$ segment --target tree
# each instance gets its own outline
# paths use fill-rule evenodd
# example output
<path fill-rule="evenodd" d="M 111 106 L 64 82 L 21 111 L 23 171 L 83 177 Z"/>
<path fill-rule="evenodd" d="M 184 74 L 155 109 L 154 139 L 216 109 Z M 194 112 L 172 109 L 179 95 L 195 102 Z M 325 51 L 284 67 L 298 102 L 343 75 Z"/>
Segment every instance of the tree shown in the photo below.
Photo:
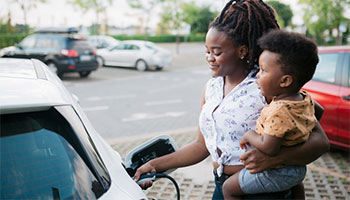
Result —
<path fill-rule="evenodd" d="M 183 19 L 182 13 L 183 13 L 182 8 L 181 10 L 182 0 L 168 0 L 164 3 L 167 5 L 163 8 L 163 12 L 161 14 L 161 20 L 159 24 L 158 23 L 158 27 L 167 28 L 169 29 L 167 30 L 175 30 L 176 34 L 176 49 L 177 55 L 179 52 L 179 45 L 180 41 L 179 32 L 183 24 L 182 18 Z"/>
<path fill-rule="evenodd" d="M 199 7 L 194 4 L 194 2 L 190 2 L 192 3 L 186 3 L 182 5 L 183 17 L 183 21 L 191 26 L 191 33 L 206 33 L 208 29 L 209 23 L 214 19 L 217 14 L 217 13 L 210 11 L 210 10 L 209 6 Z"/>
<path fill-rule="evenodd" d="M 98 34 L 99 32 L 97 28 L 99 23 L 99 14 L 105 12 L 108 6 L 112 5 L 113 1 L 114 0 L 68 0 L 68 2 L 72 4 L 80 7 L 85 13 L 90 10 L 94 10 L 96 18 L 95 26 L 93 26 L 95 30 L 94 29 L 93 34 Z M 107 27 L 107 24 L 106 25 Z"/>
<path fill-rule="evenodd" d="M 145 25 L 145 30 L 146 40 L 148 40 L 148 23 L 149 23 L 152 12 L 156 6 L 160 3 L 164 2 L 164 0 L 129 0 L 128 2 L 131 8 L 138 9 L 142 11 L 146 14 Z"/>
<path fill-rule="evenodd" d="M 336 43 L 339 44 L 341 43 L 341 33 L 339 29 L 340 24 L 345 23 L 349 23 L 349 19 L 344 17 L 344 12 L 348 12 L 347 8 L 348 9 L 350 4 L 350 0 L 299 0 L 299 3 L 308 5 L 304 7 L 304 14 L 303 18 L 307 27 L 307 33 L 316 39 L 318 43 L 324 43 L 324 34 L 327 30 L 331 36 L 332 31 L 336 29 Z"/>
<path fill-rule="evenodd" d="M 278 1 L 272 0 L 265 2 L 270 5 L 274 8 L 277 13 L 277 20 L 281 28 L 286 28 L 284 27 L 292 26 L 292 21 L 293 13 L 289 5 L 284 4 Z"/>
<path fill-rule="evenodd" d="M 25 31 L 28 35 L 29 30 L 27 21 L 27 17 L 28 13 L 32 8 L 36 8 L 37 4 L 40 3 L 44 3 L 47 1 L 45 0 L 10 0 L 14 3 L 19 4 L 20 7 L 23 13 L 24 19 L 24 24 L 26 28 L 26 31 Z"/>

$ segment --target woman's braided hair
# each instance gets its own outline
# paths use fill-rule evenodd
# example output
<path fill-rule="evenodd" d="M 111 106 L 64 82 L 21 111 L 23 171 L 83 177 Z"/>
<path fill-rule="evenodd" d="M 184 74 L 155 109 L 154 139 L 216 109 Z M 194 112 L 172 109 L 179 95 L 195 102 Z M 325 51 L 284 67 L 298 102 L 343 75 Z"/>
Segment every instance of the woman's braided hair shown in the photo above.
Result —
<path fill-rule="evenodd" d="M 257 62 L 257 60 L 262 51 L 262 50 L 257 44 L 257 40 L 265 33 L 272 29 L 280 29 L 275 16 L 275 12 L 273 8 L 266 4 L 261 0 L 230 0 L 225 6 L 221 12 L 210 25 L 209 28 L 215 28 L 219 31 L 225 32 L 228 37 L 234 40 L 236 45 L 246 45 L 249 50 L 247 57 L 246 57 L 249 69 L 252 69 Z"/>

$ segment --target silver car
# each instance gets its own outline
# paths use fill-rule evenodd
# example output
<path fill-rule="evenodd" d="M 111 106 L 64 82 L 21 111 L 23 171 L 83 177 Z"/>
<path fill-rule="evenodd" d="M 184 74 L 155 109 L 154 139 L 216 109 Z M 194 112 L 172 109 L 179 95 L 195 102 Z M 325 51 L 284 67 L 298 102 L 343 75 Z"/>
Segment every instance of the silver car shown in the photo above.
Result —
<path fill-rule="evenodd" d="M 147 199 L 143 192 L 127 173 L 122 163 L 120 155 L 110 147 L 94 129 L 77 102 L 64 86 L 59 78 L 49 70 L 47 66 L 39 60 L 31 59 L 0 58 L 0 145 L 0 159 L 1 163 L 0 174 L 0 199 L 109 199 L 134 200 Z"/>
<path fill-rule="evenodd" d="M 153 67 L 157 70 L 161 70 L 170 64 L 172 60 L 172 56 L 171 52 L 153 43 L 148 41 L 132 40 L 128 40 L 120 42 L 120 44 L 111 48 L 105 49 L 97 49 L 97 58 L 100 65 L 112 66 L 133 67 L 140 71 L 144 71 Z"/>

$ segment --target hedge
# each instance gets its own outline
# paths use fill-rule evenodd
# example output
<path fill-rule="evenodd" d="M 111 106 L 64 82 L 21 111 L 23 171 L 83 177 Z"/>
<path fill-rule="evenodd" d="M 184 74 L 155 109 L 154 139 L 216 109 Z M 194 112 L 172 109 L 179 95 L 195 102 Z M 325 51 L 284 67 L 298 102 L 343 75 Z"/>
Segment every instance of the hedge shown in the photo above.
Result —
<path fill-rule="evenodd" d="M 0 48 L 11 46 L 19 42 L 27 35 L 23 33 L 24 34 L 0 34 Z M 152 42 L 159 43 L 169 43 L 176 42 L 176 35 L 158 35 L 154 36 L 148 36 L 148 40 Z M 204 42 L 205 40 L 205 35 L 206 34 L 203 33 L 199 34 L 191 34 L 187 36 L 179 35 L 180 42 Z M 147 36 L 143 35 L 136 35 L 132 36 L 126 35 L 115 35 L 111 37 L 113 37 L 119 40 L 145 40 Z"/>
<path fill-rule="evenodd" d="M 158 35 L 154 36 L 148 36 L 148 41 L 154 42 L 157 43 L 171 43 L 176 42 L 176 35 Z M 203 33 L 201 34 L 191 34 L 187 36 L 181 35 L 179 36 L 180 42 L 204 42 L 205 40 L 205 34 Z M 146 36 L 144 35 L 137 35 L 133 36 L 127 35 L 115 35 L 111 37 L 114 37 L 115 39 L 122 40 L 146 40 Z"/>
<path fill-rule="evenodd" d="M 20 42 L 26 35 L 25 33 L 21 34 L 0 34 L 0 48 L 6 47 L 9 46 L 13 46 L 15 44 Z"/>

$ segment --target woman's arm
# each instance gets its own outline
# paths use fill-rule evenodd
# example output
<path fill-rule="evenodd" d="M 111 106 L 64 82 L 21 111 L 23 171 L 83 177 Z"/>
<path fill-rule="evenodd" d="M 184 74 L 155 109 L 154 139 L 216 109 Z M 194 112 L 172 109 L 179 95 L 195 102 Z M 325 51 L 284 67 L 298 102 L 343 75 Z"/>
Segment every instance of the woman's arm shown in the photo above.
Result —
<path fill-rule="evenodd" d="M 137 170 L 134 176 L 134 181 L 138 181 L 141 174 L 152 172 L 164 171 L 169 169 L 188 166 L 198 163 L 208 157 L 209 153 L 206 147 L 203 135 L 202 135 L 198 126 L 198 135 L 197 140 L 183 147 L 177 151 L 173 153 L 154 159 L 146 163 L 139 168 Z M 147 181 L 140 186 L 145 189 L 152 185 L 152 181 Z M 205 102 L 205 88 L 202 93 L 201 104 L 201 110 Z"/>
<path fill-rule="evenodd" d="M 256 149 L 249 150 L 241 156 L 241 160 L 244 164 L 247 169 L 252 173 L 258 173 L 274 167 L 278 165 L 305 165 L 312 162 L 318 158 L 324 153 L 328 151 L 330 146 L 327 138 L 322 128 L 318 122 L 310 135 L 309 139 L 305 143 L 295 146 L 289 147 L 285 147 L 281 148 L 280 153 L 275 156 L 268 156 L 264 154 Z"/>

